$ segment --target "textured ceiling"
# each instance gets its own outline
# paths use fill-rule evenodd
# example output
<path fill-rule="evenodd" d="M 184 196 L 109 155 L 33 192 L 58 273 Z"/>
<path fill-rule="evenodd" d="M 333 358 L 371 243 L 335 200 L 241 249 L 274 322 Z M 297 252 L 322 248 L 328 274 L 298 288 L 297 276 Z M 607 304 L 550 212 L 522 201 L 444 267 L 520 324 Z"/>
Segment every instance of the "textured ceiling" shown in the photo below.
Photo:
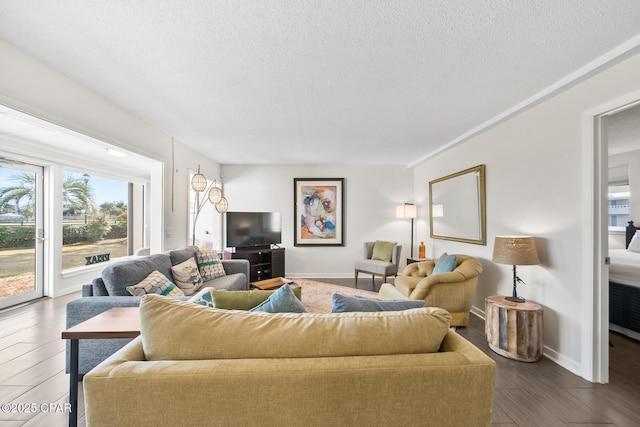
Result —
<path fill-rule="evenodd" d="M 640 2 L 636 0 L 555 0 L 541 1 L 485 0 L 424 0 L 420 1 L 364 0 L 289 1 L 259 0 L 192 0 L 188 1 L 116 0 L 1 0 L 0 5 L 0 37 L 222 164 L 287 163 L 412 164 L 449 144 L 462 140 L 464 136 L 640 34 Z"/>

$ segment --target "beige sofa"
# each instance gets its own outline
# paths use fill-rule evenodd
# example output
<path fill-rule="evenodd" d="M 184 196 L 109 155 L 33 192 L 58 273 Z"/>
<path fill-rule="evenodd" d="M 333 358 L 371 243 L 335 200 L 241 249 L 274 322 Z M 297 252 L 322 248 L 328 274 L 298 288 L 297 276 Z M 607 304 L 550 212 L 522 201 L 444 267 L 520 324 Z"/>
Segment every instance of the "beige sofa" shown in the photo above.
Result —
<path fill-rule="evenodd" d="M 389 426 L 393 425 L 488 426 L 491 420 L 495 373 L 494 361 L 447 326 L 451 315 L 439 308 L 424 308 L 393 312 L 319 314 L 315 313 L 258 313 L 208 308 L 191 303 L 150 295 L 141 301 L 141 335 L 86 375 L 84 379 L 86 421 L 88 426 L 221 426 L 240 425 L 263 426 Z"/>
<path fill-rule="evenodd" d="M 385 298 L 408 298 L 416 300 L 424 300 L 427 307 L 440 307 L 450 312 L 452 316 L 451 326 L 464 326 L 468 325 L 470 310 L 473 303 L 479 276 L 483 269 L 481 263 L 474 258 L 466 255 L 456 255 L 456 268 L 451 272 L 432 274 L 438 260 L 423 261 L 410 264 L 406 266 L 401 275 L 397 276 L 394 281 L 395 292 L 387 285 L 385 291 L 381 291 Z"/>

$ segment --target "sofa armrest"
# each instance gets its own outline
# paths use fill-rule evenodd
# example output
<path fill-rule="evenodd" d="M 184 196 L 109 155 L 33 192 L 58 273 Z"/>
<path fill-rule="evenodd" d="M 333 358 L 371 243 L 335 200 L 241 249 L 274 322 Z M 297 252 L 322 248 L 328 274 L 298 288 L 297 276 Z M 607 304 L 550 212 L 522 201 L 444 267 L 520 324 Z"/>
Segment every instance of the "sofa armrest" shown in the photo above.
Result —
<path fill-rule="evenodd" d="M 419 281 L 411 295 L 411 299 L 425 299 L 430 293 L 434 291 L 434 287 L 439 284 L 447 284 L 464 282 L 466 277 L 455 271 L 451 272 L 441 273 L 428 276 Z"/>
<path fill-rule="evenodd" d="M 248 260 L 244 259 L 232 259 L 228 260 L 222 260 L 222 264 L 224 268 L 226 274 L 229 275 L 237 273 L 243 273 L 247 279 L 247 283 L 251 282 L 250 281 L 250 264 Z"/>
<path fill-rule="evenodd" d="M 85 297 L 71 301 L 67 305 L 67 318 L 66 327 L 69 328 L 89 319 L 103 312 L 115 307 L 126 307 L 139 306 L 141 297 L 133 296 L 94 296 L 90 297 Z"/>
<path fill-rule="evenodd" d="M 473 303 L 477 282 L 477 278 L 465 279 L 463 275 L 455 271 L 453 272 L 443 273 L 430 276 L 423 279 L 417 284 L 410 296 L 411 299 L 424 300 L 427 306 L 433 306 L 444 307 L 452 313 L 469 311 Z"/>
<path fill-rule="evenodd" d="M 127 296 L 112 296 L 106 297 L 100 296 L 82 297 L 72 301 L 67 304 L 66 321 L 66 327 L 69 328 L 87 320 L 97 315 L 114 307 L 134 307 L 139 306 L 141 297 Z M 123 346 L 131 340 L 129 339 L 102 339 L 98 340 L 88 339 L 79 340 L 79 374 L 83 375 Z M 69 372 L 70 340 L 66 340 L 66 372 Z"/>

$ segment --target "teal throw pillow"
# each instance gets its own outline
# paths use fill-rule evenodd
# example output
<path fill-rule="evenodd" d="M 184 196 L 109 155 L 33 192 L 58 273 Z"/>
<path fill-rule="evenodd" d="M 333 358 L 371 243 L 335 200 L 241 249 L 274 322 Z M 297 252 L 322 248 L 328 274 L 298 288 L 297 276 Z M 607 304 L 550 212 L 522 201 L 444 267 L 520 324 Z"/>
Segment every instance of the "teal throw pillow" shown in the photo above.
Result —
<path fill-rule="evenodd" d="M 304 306 L 296 296 L 288 284 L 285 284 L 277 290 L 262 303 L 250 310 L 251 311 L 258 311 L 272 313 L 288 312 L 295 313 L 301 313 L 308 312 Z"/>
<path fill-rule="evenodd" d="M 392 254 L 393 248 L 396 244 L 396 242 L 381 241 L 377 241 L 374 243 L 371 260 L 378 260 L 382 261 L 391 262 L 392 258 Z"/>
<path fill-rule="evenodd" d="M 383 300 L 379 299 L 354 295 L 355 296 L 349 296 L 333 293 L 332 298 L 333 305 L 332 308 L 332 313 L 353 312 L 368 312 L 391 311 L 398 311 L 416 308 L 421 308 L 425 306 L 425 300 Z"/>
<path fill-rule="evenodd" d="M 438 260 L 432 274 L 436 274 L 448 272 L 452 272 L 456 268 L 457 262 L 455 255 L 449 255 L 445 252 Z"/>
<path fill-rule="evenodd" d="M 236 290 L 217 290 L 213 288 L 207 288 L 191 297 L 188 301 L 214 308 L 232 310 L 250 310 L 267 300 L 276 290 Z M 301 301 L 301 296 L 302 288 L 298 286 L 289 287 L 296 297 Z"/>
<path fill-rule="evenodd" d="M 189 301 L 199 305 L 201 305 L 212 308 L 216 308 L 213 299 L 212 293 L 208 291 L 207 292 L 203 292 L 202 294 L 191 299 Z"/>

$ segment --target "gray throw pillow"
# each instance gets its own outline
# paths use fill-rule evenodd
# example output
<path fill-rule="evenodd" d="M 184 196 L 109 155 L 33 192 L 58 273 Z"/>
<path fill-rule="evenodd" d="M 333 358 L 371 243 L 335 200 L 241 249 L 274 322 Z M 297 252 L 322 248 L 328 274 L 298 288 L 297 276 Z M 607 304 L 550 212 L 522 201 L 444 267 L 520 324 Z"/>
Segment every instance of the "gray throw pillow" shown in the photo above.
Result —
<path fill-rule="evenodd" d="M 195 259 L 195 247 L 192 246 L 181 249 L 179 249 L 168 251 L 167 254 L 169 255 L 172 265 L 177 265 L 191 258 Z"/>
<path fill-rule="evenodd" d="M 333 293 L 332 296 L 332 313 L 353 312 L 367 312 L 390 311 L 398 311 L 416 308 L 422 308 L 425 304 L 424 300 L 384 300 L 354 295 L 355 296 L 349 296 Z"/>

